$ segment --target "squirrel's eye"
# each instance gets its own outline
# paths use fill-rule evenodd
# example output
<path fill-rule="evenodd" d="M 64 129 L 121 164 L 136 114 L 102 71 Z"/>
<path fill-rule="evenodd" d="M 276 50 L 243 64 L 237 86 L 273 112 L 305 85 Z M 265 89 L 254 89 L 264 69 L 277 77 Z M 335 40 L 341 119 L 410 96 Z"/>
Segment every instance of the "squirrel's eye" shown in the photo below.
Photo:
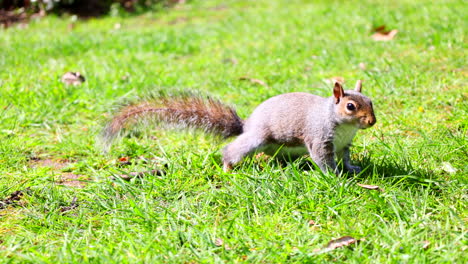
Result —
<path fill-rule="evenodd" d="M 346 107 L 347 107 L 348 110 L 353 111 L 356 109 L 355 105 L 351 103 L 348 103 Z"/>

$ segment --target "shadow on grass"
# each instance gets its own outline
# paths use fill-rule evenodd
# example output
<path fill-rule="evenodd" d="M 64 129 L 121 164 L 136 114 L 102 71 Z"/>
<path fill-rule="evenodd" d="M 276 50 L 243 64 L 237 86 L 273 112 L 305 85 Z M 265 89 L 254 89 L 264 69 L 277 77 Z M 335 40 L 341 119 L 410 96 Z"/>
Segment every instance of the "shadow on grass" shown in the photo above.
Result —
<path fill-rule="evenodd" d="M 387 181 L 394 184 L 401 184 L 404 186 L 410 187 L 416 185 L 427 187 L 436 190 L 440 190 L 440 187 L 443 182 L 436 172 L 426 169 L 417 168 L 408 160 L 403 159 L 397 160 L 389 158 L 384 158 L 379 161 L 371 161 L 370 157 L 366 156 L 356 163 L 364 169 L 356 178 L 361 179 L 372 178 L 377 176 L 383 178 Z"/>
<path fill-rule="evenodd" d="M 440 175 L 435 172 L 414 167 L 411 161 L 402 159 L 398 160 L 388 158 L 384 158 L 379 161 L 373 161 L 370 156 L 365 156 L 357 161 L 353 161 L 353 164 L 360 166 L 362 168 L 362 172 L 356 175 L 346 172 L 341 164 L 339 164 L 344 177 L 350 178 L 355 177 L 356 180 L 365 180 L 375 178 L 383 179 L 390 184 L 399 185 L 405 188 L 410 188 L 416 186 L 414 185 L 430 188 L 435 191 L 440 191 L 444 181 L 440 180 Z M 269 163 L 273 166 L 284 167 L 293 165 L 304 171 L 315 170 L 319 170 L 317 166 L 307 157 L 292 158 L 276 157 L 270 160 Z"/>

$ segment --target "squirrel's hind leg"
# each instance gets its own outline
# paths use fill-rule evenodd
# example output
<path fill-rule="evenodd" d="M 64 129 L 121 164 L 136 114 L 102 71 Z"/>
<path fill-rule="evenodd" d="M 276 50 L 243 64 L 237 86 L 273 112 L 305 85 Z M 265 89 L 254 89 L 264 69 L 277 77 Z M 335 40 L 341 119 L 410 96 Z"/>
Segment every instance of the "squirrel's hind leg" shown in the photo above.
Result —
<path fill-rule="evenodd" d="M 232 142 L 225 147 L 223 151 L 223 168 L 225 172 L 231 169 L 233 165 L 239 162 L 248 154 L 252 152 L 262 145 L 265 141 L 265 139 L 254 134 L 243 133 L 245 134 L 242 134 Z"/>

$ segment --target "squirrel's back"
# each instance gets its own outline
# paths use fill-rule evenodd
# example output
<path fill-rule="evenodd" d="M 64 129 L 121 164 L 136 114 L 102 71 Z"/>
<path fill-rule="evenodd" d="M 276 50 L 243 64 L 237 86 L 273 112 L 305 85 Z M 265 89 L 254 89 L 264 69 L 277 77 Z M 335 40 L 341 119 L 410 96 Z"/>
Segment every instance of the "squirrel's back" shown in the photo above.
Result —
<path fill-rule="evenodd" d="M 319 122 L 321 114 L 325 117 L 328 109 L 323 109 L 328 99 L 312 94 L 301 92 L 296 92 L 292 93 L 288 93 L 275 96 L 261 103 L 254 111 L 250 117 L 246 120 L 244 129 L 246 132 L 263 130 L 265 135 L 273 140 L 280 142 L 292 142 L 295 138 L 303 140 L 305 129 L 311 125 L 310 120 L 311 115 L 315 121 Z"/>

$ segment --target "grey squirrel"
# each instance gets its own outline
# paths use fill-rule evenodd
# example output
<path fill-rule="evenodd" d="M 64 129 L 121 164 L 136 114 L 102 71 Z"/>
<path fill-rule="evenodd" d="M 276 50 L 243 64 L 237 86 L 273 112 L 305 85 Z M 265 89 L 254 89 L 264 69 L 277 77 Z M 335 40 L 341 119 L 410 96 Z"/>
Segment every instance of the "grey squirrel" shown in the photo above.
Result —
<path fill-rule="evenodd" d="M 225 171 L 230 169 L 247 155 L 256 151 L 262 151 L 268 154 L 275 154 L 280 149 L 283 153 L 302 154 L 309 153 L 311 158 L 322 171 L 331 170 L 334 174 L 338 172 L 336 159 L 341 160 L 348 171 L 356 173 L 361 171 L 360 167 L 351 165 L 349 148 L 358 129 L 367 129 L 376 123 L 372 101 L 361 93 L 362 83 L 359 79 L 354 90 L 344 90 L 340 82 L 335 82 L 333 90 L 333 96 L 326 98 L 307 93 L 299 92 L 288 93 L 275 96 L 261 103 L 245 121 L 240 118 L 234 109 L 212 98 L 193 95 L 166 96 L 160 95 L 138 100 L 123 106 L 118 110 L 104 129 L 102 134 L 105 147 L 109 148 L 114 138 L 118 136 L 123 129 L 130 129 L 141 121 L 151 120 L 160 123 L 181 126 L 185 128 L 198 128 L 206 132 L 226 137 L 239 136 L 223 149 L 223 167 Z"/>

